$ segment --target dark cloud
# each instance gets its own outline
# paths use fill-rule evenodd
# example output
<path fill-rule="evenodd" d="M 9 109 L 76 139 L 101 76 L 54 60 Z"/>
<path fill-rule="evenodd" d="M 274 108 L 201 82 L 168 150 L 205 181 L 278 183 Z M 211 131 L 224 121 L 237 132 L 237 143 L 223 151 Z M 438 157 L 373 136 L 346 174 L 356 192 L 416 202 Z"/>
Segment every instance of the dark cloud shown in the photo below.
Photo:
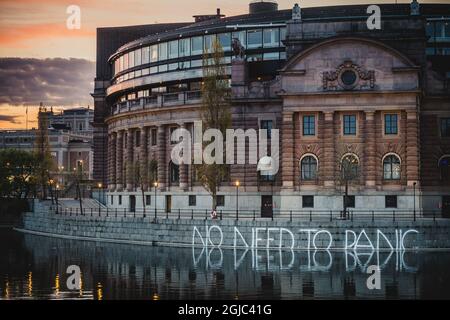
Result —
<path fill-rule="evenodd" d="M 16 124 L 21 122 L 19 121 L 18 120 L 19 116 L 9 115 L 0 115 L 0 122 L 2 122 L 2 121 L 11 123 Z"/>
<path fill-rule="evenodd" d="M 90 94 L 93 90 L 93 80 L 95 76 L 95 63 L 84 59 L 64 59 L 60 58 L 48 59 L 18 58 L 0 58 L 0 104 L 19 105 L 37 105 L 42 102 L 46 105 L 62 106 L 85 105 L 92 105 L 93 101 Z"/>

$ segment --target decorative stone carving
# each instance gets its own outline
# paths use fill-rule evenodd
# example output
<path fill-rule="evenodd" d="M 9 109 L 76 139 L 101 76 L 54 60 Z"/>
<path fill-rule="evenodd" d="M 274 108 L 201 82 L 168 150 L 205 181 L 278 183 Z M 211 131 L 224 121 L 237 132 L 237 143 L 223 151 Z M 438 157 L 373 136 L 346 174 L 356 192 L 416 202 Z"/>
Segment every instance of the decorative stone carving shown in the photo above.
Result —
<path fill-rule="evenodd" d="M 301 16 L 301 10 L 300 6 L 296 3 L 293 8 L 292 11 L 292 20 L 297 22 L 301 21 L 302 17 Z"/>
<path fill-rule="evenodd" d="M 234 57 L 239 60 L 243 60 L 245 56 L 245 49 L 238 38 L 233 38 L 232 43 L 232 49 Z"/>
<path fill-rule="evenodd" d="M 410 14 L 414 16 L 420 15 L 420 5 L 417 0 L 413 0 L 410 5 Z"/>
<path fill-rule="evenodd" d="M 375 70 L 365 70 L 360 66 L 355 64 L 351 61 L 346 61 L 335 69 L 337 70 L 323 72 L 323 78 L 322 76 L 323 85 L 323 89 L 328 91 L 333 90 L 338 90 L 339 87 L 345 90 L 351 90 L 357 87 L 361 90 L 368 89 L 373 89 L 375 86 Z"/>

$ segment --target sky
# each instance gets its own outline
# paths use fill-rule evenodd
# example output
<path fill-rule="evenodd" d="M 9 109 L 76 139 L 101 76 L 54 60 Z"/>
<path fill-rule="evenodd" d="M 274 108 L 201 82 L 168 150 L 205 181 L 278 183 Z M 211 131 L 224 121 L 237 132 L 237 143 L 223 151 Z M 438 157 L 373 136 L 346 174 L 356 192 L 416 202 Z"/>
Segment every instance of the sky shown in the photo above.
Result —
<path fill-rule="evenodd" d="M 96 27 L 102 27 L 171 22 L 188 22 L 193 21 L 192 15 L 215 13 L 216 8 L 221 8 L 221 12 L 228 16 L 247 13 L 249 0 L 174 0 L 170 1 L 156 0 L 0 0 L 0 129 L 17 129 L 26 127 L 26 112 L 28 108 L 28 129 L 36 125 L 37 107 L 41 101 L 47 106 L 54 106 L 55 109 L 79 106 L 93 107 L 93 101 L 89 94 L 93 91 L 95 73 Z M 297 2 L 303 7 L 352 4 L 371 4 L 392 3 L 396 0 L 300 0 L 278 0 L 279 9 L 290 9 Z M 71 5 L 79 5 L 81 16 L 80 29 L 67 29 L 66 22 L 69 16 L 66 9 Z M 448 3 L 450 0 L 421 0 L 420 3 Z M 398 3 L 409 3 L 411 0 L 398 0 Z"/>

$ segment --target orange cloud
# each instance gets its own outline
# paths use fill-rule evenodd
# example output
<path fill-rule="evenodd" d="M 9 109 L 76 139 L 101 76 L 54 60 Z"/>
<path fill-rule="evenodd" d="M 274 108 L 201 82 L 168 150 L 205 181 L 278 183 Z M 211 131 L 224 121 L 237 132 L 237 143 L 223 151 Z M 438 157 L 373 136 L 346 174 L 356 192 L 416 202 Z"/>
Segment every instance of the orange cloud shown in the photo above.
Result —
<path fill-rule="evenodd" d="M 40 24 L 20 26 L 13 28 L 4 28 L 0 34 L 0 45 L 8 45 L 25 46 L 24 42 L 38 38 L 47 38 L 60 37 L 64 38 L 73 37 L 95 37 L 95 30 L 83 28 L 71 30 L 67 29 L 65 23 L 49 23 L 47 24 Z"/>

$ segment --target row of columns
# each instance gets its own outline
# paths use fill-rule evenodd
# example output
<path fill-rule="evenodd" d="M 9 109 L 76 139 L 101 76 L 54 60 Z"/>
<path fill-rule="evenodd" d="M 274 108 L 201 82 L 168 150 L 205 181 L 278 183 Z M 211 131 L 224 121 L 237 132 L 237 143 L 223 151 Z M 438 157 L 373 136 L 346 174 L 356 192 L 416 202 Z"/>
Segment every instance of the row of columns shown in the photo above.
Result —
<path fill-rule="evenodd" d="M 148 166 L 151 160 L 149 155 L 151 150 L 149 146 L 151 135 L 150 133 L 151 127 L 142 127 L 138 128 L 131 128 L 109 133 L 108 138 L 108 189 L 111 191 L 133 191 L 137 188 L 143 188 L 145 192 L 152 187 L 152 181 L 146 181 L 145 177 L 147 176 L 149 170 Z M 156 129 L 156 138 L 157 146 L 155 146 L 157 166 L 157 180 L 159 189 L 164 190 L 167 186 L 168 178 L 168 173 L 170 157 L 166 157 L 171 150 L 166 147 L 170 145 L 169 137 L 166 133 L 167 125 L 159 125 Z M 188 165 L 179 165 L 179 187 L 186 191 L 188 185 Z M 139 162 L 139 176 L 144 179 L 141 184 L 136 185 L 136 169 L 135 165 Z M 140 143 L 138 147 L 136 141 L 138 131 Z M 180 124 L 180 128 L 185 128 L 185 124 Z"/>
<path fill-rule="evenodd" d="M 336 137 L 340 134 L 335 123 L 335 111 L 323 111 L 323 125 L 319 134 L 320 142 L 323 149 L 323 158 L 320 164 L 324 186 L 332 189 L 335 185 L 335 181 L 338 159 L 336 159 Z M 419 141 L 418 120 L 417 111 L 409 109 L 406 113 L 406 128 L 401 129 L 401 142 L 406 141 L 406 166 L 404 166 L 408 187 L 419 181 Z M 289 111 L 283 113 L 281 151 L 281 167 L 283 186 L 285 188 L 293 188 L 295 179 L 294 173 L 294 169 L 297 164 L 295 160 L 295 146 L 298 142 L 295 136 L 294 122 L 295 116 L 295 112 Z M 377 146 L 375 116 L 375 111 L 364 111 L 365 117 L 362 133 L 364 133 L 363 139 L 364 145 L 362 159 L 364 162 L 364 178 L 366 187 L 371 188 L 375 188 L 377 179 L 378 166 L 377 157 Z M 400 123 L 401 119 L 399 119 L 399 128 L 403 128 Z"/>

